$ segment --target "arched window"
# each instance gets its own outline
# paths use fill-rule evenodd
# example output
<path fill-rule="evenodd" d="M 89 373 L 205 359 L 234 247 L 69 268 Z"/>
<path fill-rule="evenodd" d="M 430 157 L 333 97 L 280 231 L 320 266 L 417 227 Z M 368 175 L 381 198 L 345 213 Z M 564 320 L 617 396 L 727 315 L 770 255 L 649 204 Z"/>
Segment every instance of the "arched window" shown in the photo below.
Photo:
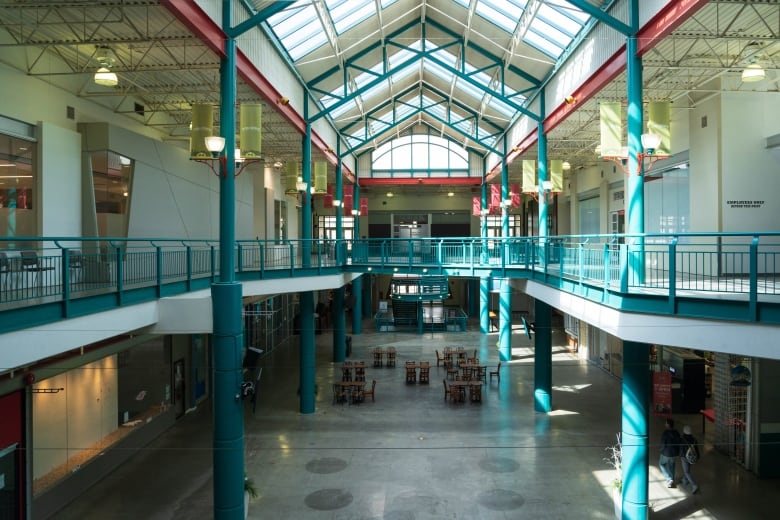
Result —
<path fill-rule="evenodd" d="M 372 152 L 372 175 L 376 177 L 436 177 L 463 176 L 468 175 L 468 152 L 457 143 L 437 136 L 416 134 L 400 137 L 384 144 Z"/>

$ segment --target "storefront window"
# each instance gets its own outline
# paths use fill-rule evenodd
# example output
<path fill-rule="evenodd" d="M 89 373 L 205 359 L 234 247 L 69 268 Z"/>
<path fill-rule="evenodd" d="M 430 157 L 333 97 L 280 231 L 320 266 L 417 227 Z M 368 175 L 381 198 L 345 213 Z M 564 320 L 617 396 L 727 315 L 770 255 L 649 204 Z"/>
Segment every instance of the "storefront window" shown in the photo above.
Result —
<path fill-rule="evenodd" d="M 111 355 L 41 381 L 32 386 L 33 438 L 33 493 L 37 496 L 63 480 L 123 439 L 167 411 L 171 404 L 171 367 L 168 349 L 164 348 L 164 338 L 160 337 L 115 355 Z"/>
<path fill-rule="evenodd" d="M 98 230 L 99 236 L 107 236 L 118 237 L 127 235 L 128 217 L 134 161 L 111 151 L 100 151 L 91 153 L 92 170 L 96 212 L 98 221 Z"/>
<path fill-rule="evenodd" d="M 0 134 L 0 226 L 2 230 L 2 235 L 7 237 L 18 236 L 37 236 L 37 231 L 34 207 L 37 201 L 37 194 L 34 189 L 36 170 L 35 160 L 37 143 L 7 135 Z"/>

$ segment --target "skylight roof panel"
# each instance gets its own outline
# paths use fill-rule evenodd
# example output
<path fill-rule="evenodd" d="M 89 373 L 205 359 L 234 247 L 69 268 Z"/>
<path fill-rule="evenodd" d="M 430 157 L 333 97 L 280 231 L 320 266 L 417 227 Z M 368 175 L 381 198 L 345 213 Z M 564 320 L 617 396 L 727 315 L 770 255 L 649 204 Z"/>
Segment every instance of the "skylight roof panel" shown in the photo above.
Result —
<path fill-rule="evenodd" d="M 383 93 L 387 91 L 388 87 L 387 81 L 382 81 L 373 87 L 365 91 L 361 96 L 364 99 L 368 99 L 377 94 L 381 92 Z"/>
<path fill-rule="evenodd" d="M 395 3 L 398 0 L 381 0 L 381 6 L 383 9 Z"/>
<path fill-rule="evenodd" d="M 383 64 L 380 62 L 375 65 L 369 69 L 372 72 L 363 72 L 354 78 L 355 84 L 357 85 L 358 89 L 363 87 L 370 82 L 375 80 L 380 77 L 383 71 Z"/>
<path fill-rule="evenodd" d="M 528 31 L 523 40 L 554 58 L 558 58 L 562 52 L 562 48 L 554 44 L 541 36 L 534 31 Z"/>
<path fill-rule="evenodd" d="M 485 0 L 481 0 L 477 2 L 476 9 L 477 13 L 484 18 L 510 34 L 512 33 L 517 24 L 517 20 L 512 18 L 507 14 L 499 10 Z"/>
<path fill-rule="evenodd" d="M 326 4 L 329 10 L 337 34 L 341 34 L 363 21 L 376 14 L 375 4 L 373 0 L 363 0 L 359 2 L 355 0 L 326 0 Z"/>
<path fill-rule="evenodd" d="M 459 78 L 456 83 L 456 88 L 460 91 L 464 92 L 470 97 L 474 99 L 481 100 L 484 94 L 484 91 L 463 79 Z"/>
<path fill-rule="evenodd" d="M 427 59 L 423 59 L 423 67 L 425 71 L 430 73 L 437 77 L 442 79 L 449 80 L 453 75 L 443 67 Z"/>
<path fill-rule="evenodd" d="M 515 110 L 507 104 L 501 100 L 493 97 L 488 104 L 491 108 L 507 116 L 512 116 L 515 112 Z"/>
<path fill-rule="evenodd" d="M 340 116 L 349 111 L 357 108 L 356 104 L 354 100 L 348 102 L 341 106 L 330 111 L 330 115 L 335 119 L 339 118 Z"/>
<path fill-rule="evenodd" d="M 410 48 L 418 51 L 422 48 L 422 44 L 421 40 L 417 40 L 417 41 L 410 45 L 405 48 L 399 49 L 388 57 L 389 66 L 393 68 L 397 66 L 401 63 L 413 57 L 415 54 Z"/>
<path fill-rule="evenodd" d="M 302 9 L 290 9 L 289 11 L 280 13 L 269 18 L 269 23 L 276 34 L 282 40 L 295 33 L 302 27 L 317 19 L 317 14 L 313 5 L 310 4 Z M 309 2 L 299 2 L 304 5 Z"/>
<path fill-rule="evenodd" d="M 312 32 L 297 45 L 293 46 L 283 42 L 288 50 L 291 58 L 295 61 L 317 48 L 327 43 L 327 38 L 324 31 L 317 30 Z"/>
<path fill-rule="evenodd" d="M 407 104 L 397 104 L 395 107 L 396 120 L 400 121 L 415 111 L 415 108 Z"/>
<path fill-rule="evenodd" d="M 536 32 L 560 47 L 562 49 L 568 45 L 573 36 L 565 33 L 541 18 L 537 17 L 531 25 L 531 30 Z"/>
<path fill-rule="evenodd" d="M 543 20 L 560 29 L 567 33 L 571 37 L 575 36 L 581 29 L 583 25 L 583 23 L 567 15 L 571 10 L 567 9 L 563 10 L 553 8 L 545 4 L 543 4 L 536 15 Z"/>

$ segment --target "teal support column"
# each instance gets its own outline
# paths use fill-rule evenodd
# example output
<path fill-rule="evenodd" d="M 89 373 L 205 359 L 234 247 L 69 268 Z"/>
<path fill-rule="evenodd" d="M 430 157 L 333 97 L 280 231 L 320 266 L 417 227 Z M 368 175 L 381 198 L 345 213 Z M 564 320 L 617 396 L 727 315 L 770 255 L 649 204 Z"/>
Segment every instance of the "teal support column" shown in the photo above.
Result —
<path fill-rule="evenodd" d="M 314 293 L 310 291 L 300 292 L 300 374 L 299 401 L 300 412 L 304 414 L 315 412 L 315 354 Z M 302 228 L 301 257 L 301 266 L 306 267 L 311 267 L 312 225 L 312 197 L 309 189 L 312 185 L 311 162 L 311 143 L 312 129 L 308 117 L 308 102 L 304 102 L 304 119 L 306 123 L 304 135 L 302 139 L 302 178 L 308 188 L 301 194 L 303 199 L 301 217 Z"/>
<path fill-rule="evenodd" d="M 299 368 L 300 378 L 300 414 L 314 413 L 315 409 L 315 350 L 314 331 L 315 327 L 314 318 L 314 293 L 310 291 L 300 293 L 300 364 Z"/>
<path fill-rule="evenodd" d="M 551 398 L 552 386 L 552 332 L 551 328 L 552 316 L 552 307 L 544 302 L 537 299 L 535 303 L 535 330 L 534 339 L 535 348 L 534 363 L 534 411 L 548 413 L 552 410 Z"/>
<path fill-rule="evenodd" d="M 218 520 L 244 519 L 243 489 L 244 471 L 244 440 L 243 403 L 241 394 L 243 347 L 242 286 L 235 282 L 235 157 L 236 44 L 232 36 L 225 39 L 225 55 L 220 62 L 220 133 L 226 140 L 220 163 L 219 233 L 220 255 L 219 282 L 211 285 L 213 326 L 213 367 L 214 389 L 213 416 L 214 429 L 213 438 L 213 476 L 214 518 Z M 222 16 L 227 28 L 232 17 L 231 2 L 223 2 Z"/>
<path fill-rule="evenodd" d="M 488 234 L 487 217 L 488 210 L 487 187 L 487 183 L 483 181 L 481 188 L 481 204 L 480 227 L 480 235 L 483 240 L 481 242 L 481 247 L 480 262 L 484 264 L 489 263 L 488 242 L 486 238 Z M 483 171 L 485 168 L 483 164 Z M 483 172 L 483 179 L 484 177 L 484 170 Z"/>
<path fill-rule="evenodd" d="M 509 200 L 509 175 L 507 161 L 507 140 L 506 136 L 503 140 L 503 154 L 501 166 L 501 203 L 502 225 L 502 237 L 509 237 L 509 207 L 504 204 Z M 508 252 L 508 242 L 503 242 L 503 250 Z M 508 259 L 508 254 L 506 254 L 502 257 Z"/>
<path fill-rule="evenodd" d="M 509 361 L 511 358 L 511 335 L 512 325 L 511 320 L 512 298 L 512 288 L 509 279 L 502 279 L 499 297 L 500 301 L 499 306 L 499 359 L 502 361 Z"/>
<path fill-rule="evenodd" d="M 372 287 L 372 278 L 370 274 L 366 274 L 362 276 L 364 282 L 363 285 L 362 310 L 362 316 L 372 316 L 372 301 L 371 297 Z"/>
<path fill-rule="evenodd" d="M 352 288 L 354 299 L 354 305 L 352 309 L 352 330 L 353 334 L 361 334 L 362 332 L 362 276 L 353 280 L 352 284 Z"/>
<path fill-rule="evenodd" d="M 334 362 L 344 362 L 346 359 L 346 324 L 344 300 L 345 296 L 345 291 L 344 286 L 334 290 L 333 306 L 332 310 L 333 314 L 333 358 Z"/>
<path fill-rule="evenodd" d="M 538 221 L 539 251 L 540 259 L 546 263 L 546 252 L 545 248 L 546 238 L 549 233 L 549 220 L 548 213 L 549 201 L 544 189 L 544 183 L 549 180 L 548 168 L 547 137 L 544 131 L 543 116 L 542 121 L 538 123 L 537 131 L 538 139 L 538 175 L 539 223 Z M 540 102 L 542 107 L 544 107 L 544 92 L 540 90 Z"/>
<path fill-rule="evenodd" d="M 649 510 L 648 494 L 649 484 L 648 474 L 649 462 L 649 409 L 651 380 L 650 375 L 650 346 L 643 343 L 624 341 L 623 346 L 622 413 L 622 431 L 621 435 L 622 451 L 623 504 L 622 509 L 623 520 L 644 520 L 648 518 Z"/>
<path fill-rule="evenodd" d="M 469 317 L 478 317 L 480 312 L 479 307 L 480 300 L 479 293 L 479 280 L 471 277 L 468 281 L 468 313 Z"/>
<path fill-rule="evenodd" d="M 344 308 L 344 303 L 345 291 L 344 286 L 334 290 L 332 305 L 333 321 L 333 362 L 344 362 L 346 359 L 346 322 Z M 335 208 L 336 224 L 336 234 L 337 244 L 336 249 L 338 262 L 343 262 L 342 252 L 346 251 L 343 242 L 343 212 L 345 208 L 341 207 Z M 335 198 L 343 203 L 343 165 L 341 155 L 341 142 L 340 138 L 337 142 L 336 156 L 337 154 L 336 175 Z"/>
<path fill-rule="evenodd" d="M 645 274 L 644 247 L 644 240 L 642 236 L 645 230 L 644 221 L 644 171 L 638 154 L 642 152 L 641 137 L 643 130 L 642 75 L 642 64 L 641 57 L 637 56 L 637 37 L 628 37 L 626 51 L 627 57 L 627 96 L 628 100 L 627 115 L 628 150 L 627 201 L 627 231 L 630 236 L 628 240 L 628 255 L 629 285 L 644 283 Z M 638 8 L 633 8 L 632 20 Z"/>
<path fill-rule="evenodd" d="M 312 229 L 312 196 L 309 188 L 312 186 L 311 161 L 311 144 L 312 130 L 311 125 L 308 121 L 308 101 L 304 105 L 304 118 L 307 122 L 305 128 L 305 132 L 302 141 L 302 179 L 306 184 L 307 188 L 302 194 L 303 199 L 301 217 L 302 230 L 301 259 L 303 267 L 311 267 Z"/>
<path fill-rule="evenodd" d="M 490 277 L 480 277 L 479 282 L 480 321 L 480 332 L 483 334 L 487 334 L 490 329 L 489 310 L 490 286 Z"/>

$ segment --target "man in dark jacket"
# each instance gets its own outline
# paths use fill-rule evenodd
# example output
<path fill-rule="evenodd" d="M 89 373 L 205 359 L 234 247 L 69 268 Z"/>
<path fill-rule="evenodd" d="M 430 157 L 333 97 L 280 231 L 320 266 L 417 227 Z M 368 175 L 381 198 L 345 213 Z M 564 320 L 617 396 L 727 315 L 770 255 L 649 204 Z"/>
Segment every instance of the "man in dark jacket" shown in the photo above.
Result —
<path fill-rule="evenodd" d="M 675 484 L 675 480 L 676 460 L 680 453 L 682 442 L 680 434 L 674 427 L 674 419 L 668 418 L 665 424 L 665 429 L 661 436 L 659 466 L 666 480 L 667 487 L 672 488 Z"/>

